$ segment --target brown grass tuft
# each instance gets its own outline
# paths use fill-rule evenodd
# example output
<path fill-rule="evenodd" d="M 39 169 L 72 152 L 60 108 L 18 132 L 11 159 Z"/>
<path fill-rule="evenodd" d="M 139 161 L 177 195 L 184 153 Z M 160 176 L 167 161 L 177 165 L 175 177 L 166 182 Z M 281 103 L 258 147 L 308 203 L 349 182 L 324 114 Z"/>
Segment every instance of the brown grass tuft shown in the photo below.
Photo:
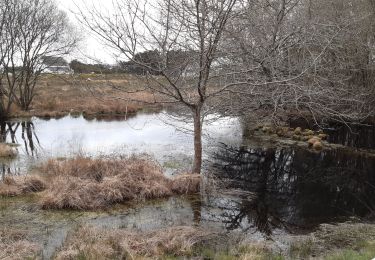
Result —
<path fill-rule="evenodd" d="M 132 157 L 127 159 L 115 160 L 96 159 L 80 157 L 63 161 L 51 160 L 41 167 L 49 184 L 47 190 L 41 194 L 41 204 L 44 209 L 62 209 L 66 208 L 79 210 L 103 208 L 112 204 L 126 201 L 151 199 L 168 197 L 174 194 L 179 194 L 194 193 L 199 191 L 199 186 L 200 178 L 196 175 L 184 175 L 172 180 L 165 177 L 159 165 L 147 158 L 140 158 Z"/>
<path fill-rule="evenodd" d="M 191 255 L 193 247 L 212 237 L 212 233 L 206 232 L 199 228 L 182 226 L 147 232 L 135 232 L 124 230 L 116 230 L 112 229 L 108 230 L 85 226 L 81 228 L 69 237 L 61 251 L 56 254 L 56 259 L 61 260 L 75 259 L 79 258 L 86 259 L 131 259 L 139 257 L 156 257 L 165 255 L 180 256 L 186 256 Z"/>
<path fill-rule="evenodd" d="M 201 178 L 200 174 L 183 174 L 176 177 L 172 180 L 172 191 L 177 194 L 190 194 L 194 193 L 199 192 L 200 188 Z"/>
<path fill-rule="evenodd" d="M 41 175 L 33 175 L 13 177 L 7 176 L 0 183 L 0 196 L 16 196 L 43 191 L 39 197 L 42 208 L 47 209 L 65 209 L 92 210 L 109 206 L 113 204 L 126 201 L 162 198 L 174 195 L 197 193 L 200 187 L 200 176 L 192 174 L 185 174 L 172 179 L 165 177 L 160 166 L 148 158 L 141 158 L 133 157 L 126 159 L 95 159 L 79 156 L 79 157 L 62 161 L 60 160 L 50 160 L 40 167 Z"/>
<path fill-rule="evenodd" d="M 17 150 L 10 146 L 4 143 L 0 143 L 0 157 L 6 157 L 11 158 L 16 157 L 18 153 L 17 154 Z"/>
<path fill-rule="evenodd" d="M 40 177 L 35 175 L 29 175 L 27 176 L 22 176 L 14 177 L 6 176 L 0 184 L 0 196 L 9 196 L 7 197 L 23 195 L 34 192 L 39 192 L 45 190 L 47 185 L 46 184 L 44 180 Z"/>
<path fill-rule="evenodd" d="M 25 232 L 10 229 L 6 228 L 0 228 L 0 259 L 8 260 L 29 259 L 36 259 L 41 249 L 36 244 L 32 243 L 26 239 L 26 235 Z"/>

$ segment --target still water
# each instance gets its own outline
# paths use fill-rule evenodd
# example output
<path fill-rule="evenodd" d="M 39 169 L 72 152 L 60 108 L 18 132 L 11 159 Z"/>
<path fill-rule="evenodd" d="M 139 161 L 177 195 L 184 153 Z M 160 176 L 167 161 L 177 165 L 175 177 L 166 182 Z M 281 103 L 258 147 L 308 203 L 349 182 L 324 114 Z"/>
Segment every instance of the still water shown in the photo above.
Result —
<path fill-rule="evenodd" d="M 147 230 L 175 225 L 198 225 L 226 231 L 239 231 L 259 240 L 284 236 L 288 234 L 309 233 L 323 223 L 332 223 L 355 219 L 361 221 L 373 220 L 375 216 L 375 156 L 371 149 L 367 152 L 341 148 L 326 150 L 318 153 L 296 146 L 283 147 L 261 140 L 245 139 L 242 134 L 242 126 L 236 118 L 221 118 L 208 122 L 204 130 L 205 161 L 204 166 L 204 173 L 214 175 L 217 182 L 225 184 L 217 191 L 204 190 L 195 196 L 173 198 L 136 205 L 122 205 L 101 213 L 71 213 L 39 210 L 35 205 L 25 205 L 24 201 L 0 200 L 0 205 L 3 210 L 0 215 L 0 225 L 27 226 L 35 231 L 33 236 L 44 245 L 44 255 L 48 259 L 63 242 L 68 232 L 80 222 L 101 226 Z M 168 175 L 187 170 L 191 164 L 193 152 L 192 123 L 162 112 L 155 114 L 140 114 L 128 119 L 104 121 L 100 120 L 87 120 L 82 117 L 66 117 L 59 119 L 46 120 L 34 118 L 30 121 L 5 122 L 1 124 L 1 138 L 7 142 L 18 144 L 19 158 L 13 161 L 3 163 L 4 174 L 25 174 L 30 168 L 48 158 L 55 157 L 68 157 L 78 153 L 83 153 L 89 156 L 109 156 L 147 153 L 154 157 L 164 168 Z M 364 148 L 363 137 L 353 136 L 357 140 L 352 140 L 349 134 L 341 134 L 345 130 L 340 130 L 337 136 L 332 132 L 329 138 L 343 142 L 343 135 L 349 146 Z M 369 136 L 373 136 L 373 132 L 366 132 Z"/>
<path fill-rule="evenodd" d="M 1 127 L 1 138 L 8 143 L 18 144 L 19 158 L 11 162 L 3 162 L 3 169 L 14 174 L 25 174 L 29 168 L 48 158 L 55 157 L 68 157 L 79 153 L 91 156 L 109 156 L 118 154 L 125 155 L 148 153 L 169 171 L 175 171 L 177 167 L 186 170 L 190 167 L 193 151 L 192 123 L 188 120 L 175 117 L 165 112 L 154 114 L 141 114 L 127 119 L 111 120 L 87 120 L 81 116 L 77 117 L 68 116 L 60 119 L 53 119 L 47 120 L 35 118 L 29 121 L 2 122 Z M 237 143 L 242 140 L 241 127 L 237 119 L 233 118 L 220 118 L 214 121 L 209 118 L 204 131 L 204 146 L 208 151 L 216 142 Z"/>

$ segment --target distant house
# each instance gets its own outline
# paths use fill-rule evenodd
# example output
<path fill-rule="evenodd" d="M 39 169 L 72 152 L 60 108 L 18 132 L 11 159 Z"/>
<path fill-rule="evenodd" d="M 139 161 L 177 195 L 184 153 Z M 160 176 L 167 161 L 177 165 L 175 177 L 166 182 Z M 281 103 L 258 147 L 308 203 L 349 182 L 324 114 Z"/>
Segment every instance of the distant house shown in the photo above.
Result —
<path fill-rule="evenodd" d="M 73 72 L 70 67 L 68 63 L 65 59 L 61 57 L 49 56 L 45 56 L 42 61 L 45 68 L 44 71 L 45 73 L 64 74 L 69 74 Z"/>

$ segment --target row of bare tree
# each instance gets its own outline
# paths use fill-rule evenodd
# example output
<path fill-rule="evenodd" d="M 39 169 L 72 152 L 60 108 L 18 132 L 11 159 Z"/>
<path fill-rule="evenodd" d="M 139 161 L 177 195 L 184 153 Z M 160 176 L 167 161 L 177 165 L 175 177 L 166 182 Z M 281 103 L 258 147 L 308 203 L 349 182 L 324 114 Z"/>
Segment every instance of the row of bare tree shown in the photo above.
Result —
<path fill-rule="evenodd" d="M 51 56 L 62 55 L 70 52 L 77 42 L 77 39 L 68 21 L 65 13 L 58 9 L 56 3 L 51 0 L 0 0 L 0 116 L 7 116 L 13 104 L 17 105 L 24 110 L 28 110 L 35 95 L 35 89 L 36 83 L 41 73 L 44 69 L 43 58 L 47 56 Z"/>
<path fill-rule="evenodd" d="M 130 64 L 145 71 L 148 81 L 145 89 L 155 94 L 155 102 L 180 104 L 190 109 L 194 124 L 195 157 L 193 171 L 200 172 L 202 161 L 202 125 L 206 115 L 219 110 L 236 114 L 241 113 L 250 114 L 259 111 L 268 116 L 277 119 L 280 114 L 310 112 L 314 118 L 344 121 L 361 120 L 373 115 L 375 92 L 374 84 L 375 74 L 375 0 L 186 0 L 114 0 L 113 12 L 103 12 L 101 7 L 87 4 L 78 8 L 77 19 L 99 38 L 122 59 L 128 60 Z M 139 53 L 151 53 L 153 57 L 157 57 L 157 62 L 140 58 Z"/>

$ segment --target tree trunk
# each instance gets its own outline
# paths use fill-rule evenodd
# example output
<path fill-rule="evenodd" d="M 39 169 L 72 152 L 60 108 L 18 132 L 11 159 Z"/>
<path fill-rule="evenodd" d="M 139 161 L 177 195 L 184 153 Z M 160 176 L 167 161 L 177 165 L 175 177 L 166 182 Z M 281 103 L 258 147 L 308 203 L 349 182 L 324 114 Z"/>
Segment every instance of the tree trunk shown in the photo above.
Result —
<path fill-rule="evenodd" d="M 201 173 L 202 161 L 202 129 L 201 112 L 201 108 L 196 106 L 193 110 L 194 128 L 194 156 L 193 169 L 193 173 L 199 174 Z"/>

